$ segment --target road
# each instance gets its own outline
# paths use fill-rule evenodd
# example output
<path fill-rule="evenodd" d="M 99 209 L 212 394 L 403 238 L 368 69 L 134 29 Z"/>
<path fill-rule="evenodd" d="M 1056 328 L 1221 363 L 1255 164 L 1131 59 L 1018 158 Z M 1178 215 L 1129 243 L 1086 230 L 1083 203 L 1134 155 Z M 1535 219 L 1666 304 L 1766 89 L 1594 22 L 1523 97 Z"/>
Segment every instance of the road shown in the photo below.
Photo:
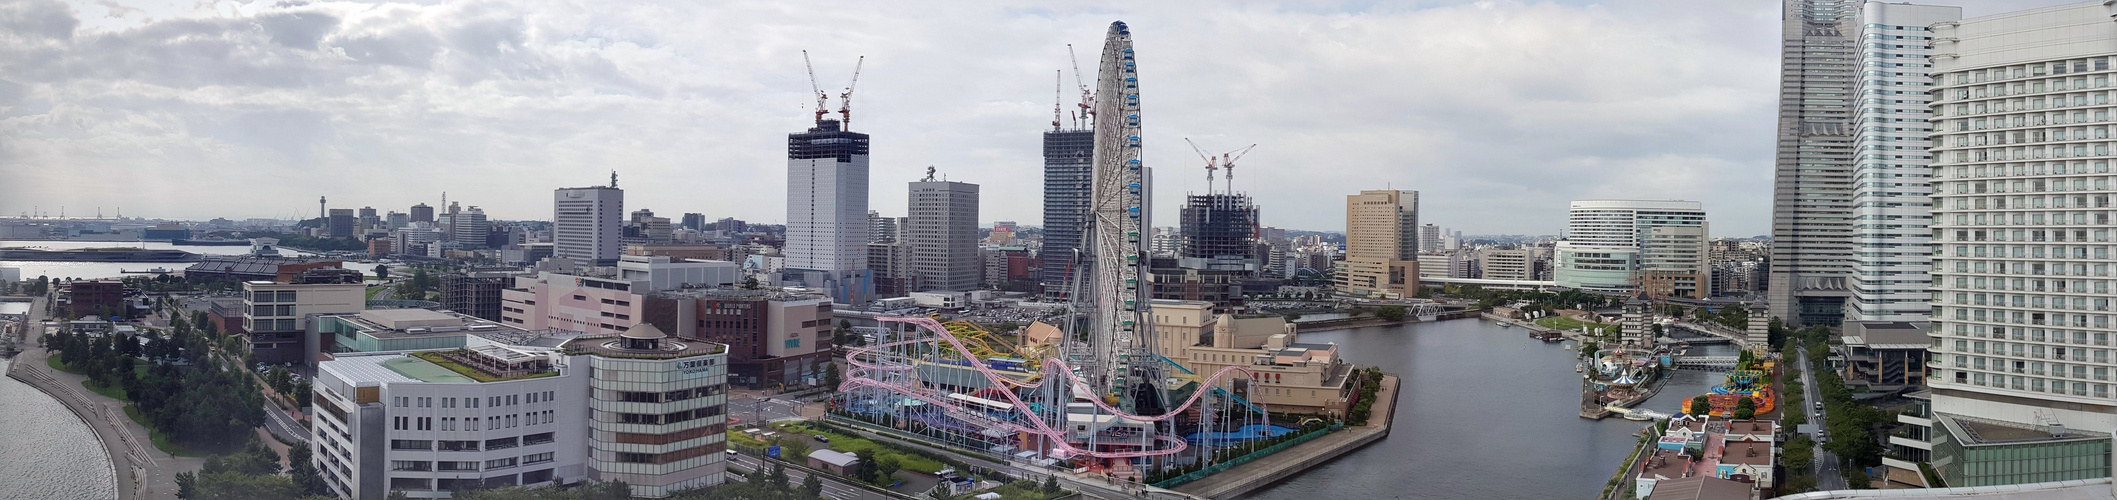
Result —
<path fill-rule="evenodd" d="M 1824 450 L 1817 436 L 1810 435 L 1815 441 L 1813 471 L 1817 481 L 1817 490 L 1822 491 L 1846 490 L 1850 487 L 1840 472 L 1840 460 L 1832 453 Z M 1816 426 L 1818 435 L 1824 430 L 1824 414 L 1815 408 L 1815 403 L 1822 400 L 1809 368 L 1813 366 L 1808 361 L 1806 347 L 1797 350 L 1801 379 L 1804 390 L 1802 411 L 1806 414 L 1808 421 Z"/>
<path fill-rule="evenodd" d="M 839 423 L 840 428 L 850 429 L 861 437 L 880 442 L 891 442 L 948 456 L 971 466 L 992 470 L 1017 479 L 1027 479 L 1041 482 L 1044 477 L 1056 475 L 1066 488 L 1076 490 L 1091 498 L 1131 498 L 1140 496 L 1137 485 L 1107 480 L 1098 481 L 1079 478 L 1064 474 L 1056 474 L 1050 469 L 1031 469 L 997 462 L 975 455 L 959 453 L 954 450 L 902 439 Z M 1147 493 L 1147 498 L 1183 498 L 1182 494 L 1157 491 Z"/>
<path fill-rule="evenodd" d="M 863 489 L 828 475 L 819 476 L 823 484 L 822 497 L 834 500 L 899 500 L 898 498 Z M 732 468 L 748 471 L 768 470 L 768 466 L 763 465 L 759 458 L 746 455 L 734 455 L 730 457 L 729 463 Z M 806 480 L 807 471 L 791 467 L 784 469 L 789 478 L 789 483 L 797 487 Z"/>
<path fill-rule="evenodd" d="M 771 398 L 744 398 L 731 395 L 728 401 L 728 414 L 745 424 L 774 421 L 791 418 L 800 418 L 799 411 L 804 403 L 795 402 Z"/>

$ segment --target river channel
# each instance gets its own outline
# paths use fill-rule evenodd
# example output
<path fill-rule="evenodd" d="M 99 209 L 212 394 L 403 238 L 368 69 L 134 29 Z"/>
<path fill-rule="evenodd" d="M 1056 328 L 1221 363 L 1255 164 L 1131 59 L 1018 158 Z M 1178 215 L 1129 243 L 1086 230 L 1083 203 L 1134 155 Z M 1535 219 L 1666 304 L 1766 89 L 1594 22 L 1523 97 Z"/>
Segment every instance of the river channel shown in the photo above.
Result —
<path fill-rule="evenodd" d="M 88 427 L 60 403 L 37 389 L 13 379 L 0 376 L 0 500 L 59 499 L 107 500 L 115 497 L 114 477 L 109 456 Z M 0 359 L 0 372 L 4 372 L 12 361 Z"/>
<path fill-rule="evenodd" d="M 1613 418 L 1593 422 L 1578 417 L 1580 377 L 1574 370 L 1574 351 L 1528 338 L 1522 328 L 1503 328 L 1493 322 L 1468 319 L 1300 334 L 1305 343 L 1336 342 L 1347 361 L 1363 366 L 1380 366 L 1404 379 L 1392 431 L 1387 438 L 1249 495 L 1251 499 L 1288 500 L 1399 498 L 1410 499 L 1593 498 L 1637 445 L 1634 435 L 1646 423 Z M 1684 399 L 1700 394 L 1724 379 L 1724 372 L 1679 370 L 1665 388 L 1643 406 L 1673 414 Z M 1732 355 L 1733 346 L 1704 346 L 1705 354 Z"/>

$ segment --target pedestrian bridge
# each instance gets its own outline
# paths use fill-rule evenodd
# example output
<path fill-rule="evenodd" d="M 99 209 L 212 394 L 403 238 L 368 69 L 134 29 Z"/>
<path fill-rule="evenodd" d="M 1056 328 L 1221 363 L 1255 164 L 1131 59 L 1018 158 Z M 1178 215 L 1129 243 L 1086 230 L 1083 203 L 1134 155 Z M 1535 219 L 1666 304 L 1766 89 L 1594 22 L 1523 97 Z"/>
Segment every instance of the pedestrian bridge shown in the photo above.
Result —
<path fill-rule="evenodd" d="M 1737 356 L 1679 356 L 1673 358 L 1672 362 L 1678 368 L 1719 369 L 1733 369 L 1737 363 Z"/>

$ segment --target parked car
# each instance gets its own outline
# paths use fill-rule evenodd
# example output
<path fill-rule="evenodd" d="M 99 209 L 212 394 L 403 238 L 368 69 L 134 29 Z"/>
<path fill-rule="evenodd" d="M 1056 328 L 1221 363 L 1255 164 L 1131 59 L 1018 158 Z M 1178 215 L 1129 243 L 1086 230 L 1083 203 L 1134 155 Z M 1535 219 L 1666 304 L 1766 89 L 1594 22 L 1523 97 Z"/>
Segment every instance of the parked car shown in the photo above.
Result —
<path fill-rule="evenodd" d="M 829 443 L 830 441 L 826 436 L 820 435 L 815 435 L 814 437 L 815 441 L 825 443 Z"/>

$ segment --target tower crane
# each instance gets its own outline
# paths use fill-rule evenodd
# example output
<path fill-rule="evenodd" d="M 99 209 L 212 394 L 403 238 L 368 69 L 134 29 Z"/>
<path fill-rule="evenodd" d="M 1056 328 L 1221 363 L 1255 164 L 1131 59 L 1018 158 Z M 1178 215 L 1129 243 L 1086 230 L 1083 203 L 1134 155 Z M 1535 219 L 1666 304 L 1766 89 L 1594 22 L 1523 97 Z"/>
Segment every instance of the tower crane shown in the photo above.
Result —
<path fill-rule="evenodd" d="M 1227 170 L 1225 178 L 1228 186 L 1228 192 L 1233 193 L 1232 185 L 1233 171 L 1236 161 L 1240 159 L 1257 144 L 1253 144 L 1242 148 L 1222 155 L 1221 166 Z"/>
<path fill-rule="evenodd" d="M 1082 95 L 1081 100 L 1078 104 L 1079 114 L 1076 118 L 1078 128 L 1085 128 L 1087 125 L 1086 121 L 1090 120 L 1094 114 L 1091 105 L 1093 101 L 1093 95 L 1088 86 L 1085 85 L 1072 44 L 1068 44 L 1069 59 L 1071 60 L 1074 70 L 1078 87 Z"/>
<path fill-rule="evenodd" d="M 1063 70 L 1055 70 L 1054 83 L 1054 115 L 1052 124 L 1054 132 L 1061 130 L 1063 113 L 1061 101 L 1062 97 L 1062 82 Z"/>
<path fill-rule="evenodd" d="M 1185 138 L 1186 143 L 1190 145 L 1194 150 L 1206 163 L 1205 168 L 1207 172 L 1208 184 L 1208 194 L 1212 194 L 1215 172 L 1220 166 L 1218 159 L 1213 155 L 1208 153 L 1188 138 Z"/>
<path fill-rule="evenodd" d="M 856 62 L 856 66 L 851 79 L 844 92 L 840 94 L 841 104 L 841 108 L 837 111 L 841 114 L 842 130 L 850 130 L 850 100 L 857 82 L 861 68 L 864 63 L 864 56 L 860 56 Z"/>
<path fill-rule="evenodd" d="M 808 76 L 811 81 L 812 89 L 816 96 L 817 101 L 817 105 L 814 113 L 816 121 L 820 123 L 823 117 L 827 112 L 827 104 L 828 94 L 822 91 L 814 74 L 813 67 L 807 51 L 803 50 L 804 63 Z"/>

